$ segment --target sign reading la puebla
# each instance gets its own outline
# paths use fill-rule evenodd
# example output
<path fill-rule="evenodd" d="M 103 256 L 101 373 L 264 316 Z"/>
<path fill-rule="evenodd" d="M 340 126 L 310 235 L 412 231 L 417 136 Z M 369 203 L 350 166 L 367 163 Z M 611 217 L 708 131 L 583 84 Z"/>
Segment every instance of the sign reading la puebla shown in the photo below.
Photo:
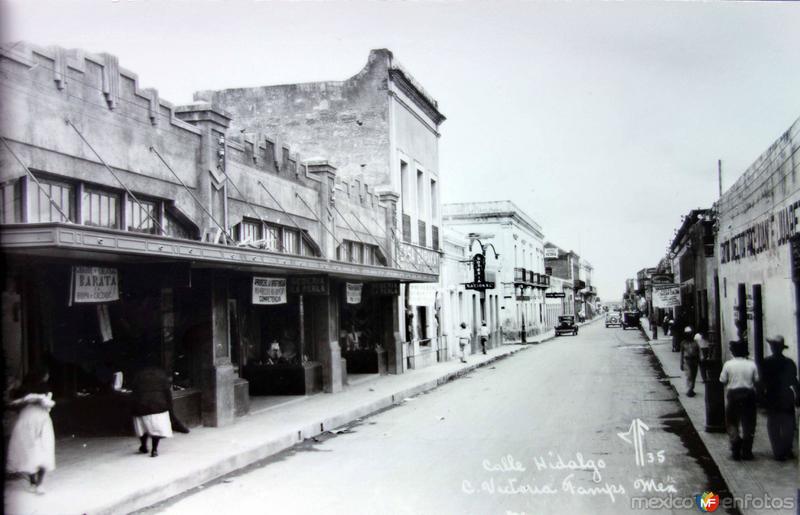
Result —
<path fill-rule="evenodd" d="M 439 274 L 440 259 L 440 255 L 438 251 L 401 242 L 397 247 L 397 261 L 401 269 L 422 273 L 435 274 Z"/>

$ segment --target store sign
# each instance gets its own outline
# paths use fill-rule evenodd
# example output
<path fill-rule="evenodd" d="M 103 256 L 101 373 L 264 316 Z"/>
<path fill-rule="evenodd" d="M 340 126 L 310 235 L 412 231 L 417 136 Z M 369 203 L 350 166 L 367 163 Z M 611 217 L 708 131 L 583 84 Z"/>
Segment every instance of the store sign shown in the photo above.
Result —
<path fill-rule="evenodd" d="M 435 303 L 437 287 L 437 283 L 411 283 L 409 286 L 409 295 L 408 304 L 415 306 L 426 306 L 433 307 Z"/>
<path fill-rule="evenodd" d="M 652 298 L 653 306 L 657 308 L 671 308 L 680 306 L 681 304 L 680 285 L 662 285 L 653 287 L 652 294 Z"/>
<path fill-rule="evenodd" d="M 484 281 L 482 282 L 476 282 L 464 283 L 464 288 L 468 290 L 474 290 L 483 291 L 489 289 L 495 289 L 495 282 Z"/>
<path fill-rule="evenodd" d="M 558 259 L 559 257 L 559 250 L 556 248 L 545 248 L 544 251 L 544 258 L 547 259 Z"/>
<path fill-rule="evenodd" d="M 674 278 L 673 274 L 665 273 L 656 273 L 651 276 L 651 282 L 653 285 L 674 284 Z"/>
<path fill-rule="evenodd" d="M 270 305 L 285 304 L 287 301 L 287 286 L 285 278 L 253 277 L 252 298 L 252 303 L 256 305 Z"/>
<path fill-rule="evenodd" d="M 346 283 L 346 300 L 347 304 L 360 304 L 362 299 L 362 293 L 363 283 Z"/>
<path fill-rule="evenodd" d="M 778 248 L 792 241 L 797 232 L 797 212 L 800 208 L 800 199 L 790 204 L 782 207 L 756 220 L 739 232 L 725 239 L 720 238 L 720 260 L 721 264 L 736 262 L 748 257 L 755 257 L 767 251 Z"/>
<path fill-rule="evenodd" d="M 382 296 L 395 296 L 399 295 L 400 290 L 399 286 L 399 282 L 391 281 L 384 282 L 369 283 L 369 287 L 371 295 Z"/>
<path fill-rule="evenodd" d="M 288 293 L 298 295 L 329 295 L 329 285 L 328 276 L 308 276 L 290 277 L 288 281 Z"/>
<path fill-rule="evenodd" d="M 800 282 L 800 234 L 795 234 L 790 240 L 791 265 L 792 271 L 792 277 L 794 281 Z"/>
<path fill-rule="evenodd" d="M 72 301 L 75 303 L 101 303 L 119 300 L 118 271 L 114 268 L 73 266 L 72 269 Z"/>
<path fill-rule="evenodd" d="M 565 298 L 566 294 L 563 292 L 548 292 L 544 294 L 546 298 Z"/>
<path fill-rule="evenodd" d="M 485 256 L 482 254 L 477 254 L 472 258 L 473 268 L 473 282 L 478 283 L 486 282 L 485 273 Z"/>

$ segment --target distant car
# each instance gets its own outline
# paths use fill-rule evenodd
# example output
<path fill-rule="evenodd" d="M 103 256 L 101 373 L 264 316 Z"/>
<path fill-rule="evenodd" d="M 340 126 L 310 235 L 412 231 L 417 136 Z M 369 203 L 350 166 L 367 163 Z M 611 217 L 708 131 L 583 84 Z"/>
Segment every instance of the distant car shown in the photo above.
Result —
<path fill-rule="evenodd" d="M 623 313 L 622 322 L 622 327 L 624 330 L 630 327 L 639 328 L 640 322 L 639 313 L 635 311 L 627 311 Z"/>
<path fill-rule="evenodd" d="M 620 314 L 616 312 L 610 312 L 606 314 L 605 320 L 605 324 L 606 328 L 613 326 L 622 326 L 622 322 Z"/>
<path fill-rule="evenodd" d="M 558 323 L 555 327 L 555 336 L 559 336 L 563 334 L 567 334 L 578 335 L 578 327 L 575 320 L 575 316 L 571 315 L 558 316 Z"/>

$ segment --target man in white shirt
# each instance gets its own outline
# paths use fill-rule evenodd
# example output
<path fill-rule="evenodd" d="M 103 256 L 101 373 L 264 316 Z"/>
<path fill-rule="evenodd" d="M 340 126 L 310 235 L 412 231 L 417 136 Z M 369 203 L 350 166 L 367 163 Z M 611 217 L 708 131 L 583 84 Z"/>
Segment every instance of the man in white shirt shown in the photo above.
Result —
<path fill-rule="evenodd" d="M 462 322 L 458 331 L 457 335 L 460 352 L 460 359 L 462 363 L 466 363 L 465 354 L 465 347 L 470 343 L 471 337 L 471 333 L 467 326 L 465 322 Z"/>
<path fill-rule="evenodd" d="M 480 341 L 483 355 L 487 355 L 486 346 L 490 334 L 489 330 L 485 321 L 483 321 L 479 333 Z"/>
<path fill-rule="evenodd" d="M 732 459 L 737 461 L 741 459 L 749 460 L 753 459 L 752 447 L 756 424 L 756 384 L 759 380 L 758 370 L 754 362 L 746 358 L 749 354 L 746 341 L 741 342 L 731 341 L 730 348 L 733 357 L 724 363 L 720 376 L 720 381 L 727 386 L 726 420 L 726 427 L 730 440 Z"/>

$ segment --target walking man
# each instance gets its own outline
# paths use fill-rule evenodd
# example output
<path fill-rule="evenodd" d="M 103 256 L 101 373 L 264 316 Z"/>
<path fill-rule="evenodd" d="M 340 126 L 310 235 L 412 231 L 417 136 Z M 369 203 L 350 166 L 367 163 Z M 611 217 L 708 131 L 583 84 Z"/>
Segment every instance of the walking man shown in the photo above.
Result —
<path fill-rule="evenodd" d="M 711 359 L 710 350 L 710 343 L 700 331 L 694 336 L 694 340 L 697 344 L 699 349 L 700 372 L 702 381 L 705 383 L 708 379 L 707 374 L 707 362 Z"/>
<path fill-rule="evenodd" d="M 460 325 L 460 328 L 457 335 L 460 352 L 460 359 L 462 363 L 466 363 L 465 354 L 465 348 L 470 342 L 471 337 L 471 333 L 467 327 L 466 323 L 462 322 Z"/>
<path fill-rule="evenodd" d="M 767 410 L 767 427 L 774 458 L 779 461 L 784 461 L 791 458 L 796 420 L 795 415 L 795 408 L 800 390 L 797 378 L 797 367 L 791 359 L 783 355 L 783 351 L 787 348 L 782 335 L 778 335 L 773 338 L 766 339 L 770 346 L 772 355 L 763 360 L 762 367 L 763 394 Z"/>
<path fill-rule="evenodd" d="M 759 380 L 758 370 L 754 362 L 748 359 L 747 341 L 731 341 L 730 348 L 733 357 L 724 363 L 720 376 L 720 382 L 727 386 L 726 427 L 730 440 L 732 459 L 737 461 L 741 459 L 749 460 L 753 459 L 752 447 L 756 424 L 756 403 L 755 386 Z"/>
<path fill-rule="evenodd" d="M 684 330 L 684 336 L 680 344 L 681 360 L 681 370 L 685 371 L 686 375 L 686 386 L 687 390 L 686 394 L 689 398 L 695 396 L 694 390 L 699 363 L 700 357 L 700 349 L 697 342 L 692 337 L 692 328 L 687 326 Z"/>
<path fill-rule="evenodd" d="M 486 322 L 484 321 L 481 326 L 479 333 L 480 340 L 482 352 L 485 356 L 487 354 L 486 347 L 487 342 L 490 334 Z"/>

